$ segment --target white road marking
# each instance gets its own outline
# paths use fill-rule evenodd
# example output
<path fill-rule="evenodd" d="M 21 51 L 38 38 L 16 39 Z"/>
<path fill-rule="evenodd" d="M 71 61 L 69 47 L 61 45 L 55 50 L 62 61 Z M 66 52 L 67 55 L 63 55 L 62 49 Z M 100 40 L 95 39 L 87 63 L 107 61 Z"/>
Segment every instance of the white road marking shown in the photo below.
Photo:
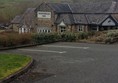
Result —
<path fill-rule="evenodd" d="M 43 52 L 54 53 L 58 53 L 62 54 L 63 53 L 68 53 L 65 51 L 57 51 L 45 50 L 38 50 L 26 49 L 19 49 L 17 50 L 26 51 L 30 51 Z"/>
<path fill-rule="evenodd" d="M 48 47 L 54 47 L 63 48 L 67 48 L 80 49 L 89 49 L 89 47 L 82 47 L 70 46 L 65 46 L 53 45 L 43 45 L 41 46 Z"/>

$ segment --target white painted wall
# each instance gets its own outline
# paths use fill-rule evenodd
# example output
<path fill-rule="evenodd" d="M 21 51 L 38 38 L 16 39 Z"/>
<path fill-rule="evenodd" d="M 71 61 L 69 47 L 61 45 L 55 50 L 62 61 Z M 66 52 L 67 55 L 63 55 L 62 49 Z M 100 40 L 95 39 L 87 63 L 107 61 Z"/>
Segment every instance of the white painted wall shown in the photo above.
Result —
<path fill-rule="evenodd" d="M 110 18 L 106 19 L 102 24 L 102 26 L 115 26 L 115 22 Z"/>
<path fill-rule="evenodd" d="M 23 33 L 22 32 L 22 28 L 19 28 L 19 34 Z"/>
<path fill-rule="evenodd" d="M 66 27 L 66 25 L 63 21 L 58 25 L 61 26 Z"/>

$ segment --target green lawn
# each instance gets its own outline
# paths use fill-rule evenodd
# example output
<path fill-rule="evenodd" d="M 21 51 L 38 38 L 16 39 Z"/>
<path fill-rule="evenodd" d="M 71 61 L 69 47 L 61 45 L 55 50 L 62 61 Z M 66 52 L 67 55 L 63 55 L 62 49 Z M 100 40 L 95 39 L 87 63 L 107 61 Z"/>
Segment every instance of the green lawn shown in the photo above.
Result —
<path fill-rule="evenodd" d="M 10 75 L 11 74 L 16 72 L 28 64 L 31 60 L 31 58 L 26 56 L 15 54 L 0 54 L 0 80 Z"/>

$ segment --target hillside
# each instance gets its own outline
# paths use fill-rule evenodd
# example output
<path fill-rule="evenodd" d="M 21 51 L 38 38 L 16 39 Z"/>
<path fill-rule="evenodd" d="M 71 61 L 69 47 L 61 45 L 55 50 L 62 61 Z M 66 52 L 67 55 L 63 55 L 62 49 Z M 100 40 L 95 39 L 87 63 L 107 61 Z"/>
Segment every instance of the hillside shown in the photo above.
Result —
<path fill-rule="evenodd" d="M 73 2 L 101 2 L 114 1 L 118 1 L 118 0 L 73 0 Z"/>
<path fill-rule="evenodd" d="M 11 22 L 9 21 L 13 19 L 15 15 L 23 13 L 28 7 L 37 7 L 40 3 L 44 1 L 44 0 L 0 0 L 0 22 Z M 47 2 L 59 2 L 63 0 L 61 0 L 45 0 Z"/>

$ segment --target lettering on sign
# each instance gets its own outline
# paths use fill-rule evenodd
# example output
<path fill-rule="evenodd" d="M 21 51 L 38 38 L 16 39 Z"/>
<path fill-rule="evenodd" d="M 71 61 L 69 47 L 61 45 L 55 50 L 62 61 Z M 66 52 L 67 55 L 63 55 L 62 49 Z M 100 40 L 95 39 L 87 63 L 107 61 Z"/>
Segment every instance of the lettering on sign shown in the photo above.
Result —
<path fill-rule="evenodd" d="M 37 12 L 38 19 L 39 18 L 45 18 L 50 19 L 51 17 L 51 12 L 42 12 L 41 11 Z"/>

